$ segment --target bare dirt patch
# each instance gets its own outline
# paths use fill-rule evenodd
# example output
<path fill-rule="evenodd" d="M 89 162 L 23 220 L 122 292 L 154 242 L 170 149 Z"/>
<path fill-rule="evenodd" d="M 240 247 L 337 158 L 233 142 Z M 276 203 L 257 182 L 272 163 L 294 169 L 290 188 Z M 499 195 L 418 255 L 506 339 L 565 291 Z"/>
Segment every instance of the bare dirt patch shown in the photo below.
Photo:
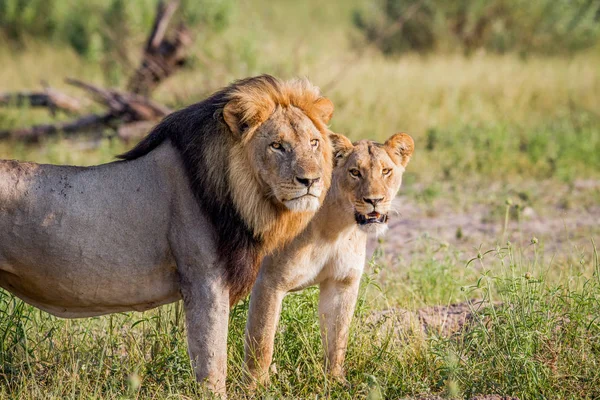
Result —
<path fill-rule="evenodd" d="M 402 336 L 407 333 L 428 334 L 436 334 L 442 336 L 449 336 L 463 332 L 477 319 L 485 318 L 485 314 L 491 306 L 498 306 L 502 303 L 491 303 L 481 300 L 473 300 L 471 301 L 453 304 L 446 306 L 434 306 L 426 307 L 413 311 L 400 308 L 396 308 L 373 312 L 366 321 L 384 332 L 392 332 L 397 336 Z"/>
<path fill-rule="evenodd" d="M 384 261 L 390 262 L 399 257 L 408 257 L 419 250 L 420 239 L 425 238 L 437 246 L 451 246 L 465 253 L 464 259 L 472 258 L 480 247 L 485 251 L 508 242 L 528 246 L 534 237 L 538 238 L 543 252 L 553 254 L 566 251 L 567 255 L 574 247 L 590 246 L 590 238 L 600 234 L 600 180 L 581 180 L 569 185 L 553 183 L 529 183 L 526 188 L 519 190 L 494 187 L 477 191 L 467 190 L 472 199 L 463 198 L 455 189 L 451 196 L 440 195 L 438 199 L 426 202 L 413 195 L 401 195 L 394 201 L 400 215 L 390 217 L 389 230 L 381 240 L 371 239 L 369 246 L 371 252 L 380 243 L 385 255 Z M 505 227 L 506 199 L 513 197 L 514 201 L 509 208 L 509 217 L 506 232 Z"/>
<path fill-rule="evenodd" d="M 519 400 L 519 398 L 518 397 L 506 396 L 502 396 L 493 394 L 491 395 L 478 395 L 470 398 L 469 400 Z M 445 398 L 438 396 L 428 396 L 424 397 L 419 397 L 412 399 L 404 399 L 407 400 L 442 400 Z"/>

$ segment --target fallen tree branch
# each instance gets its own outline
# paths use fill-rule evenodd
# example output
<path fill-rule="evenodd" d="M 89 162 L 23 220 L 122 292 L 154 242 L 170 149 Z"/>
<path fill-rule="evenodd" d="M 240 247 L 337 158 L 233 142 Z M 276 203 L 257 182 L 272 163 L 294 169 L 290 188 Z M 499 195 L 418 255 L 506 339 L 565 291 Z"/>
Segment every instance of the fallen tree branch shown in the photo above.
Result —
<path fill-rule="evenodd" d="M 169 2 L 165 5 L 162 1 L 158 2 L 156 17 L 150 34 L 145 47 L 142 62 L 131 78 L 128 84 L 128 90 L 133 93 L 147 96 L 163 81 L 171 75 L 180 67 L 184 64 L 187 57 L 187 49 L 192 41 L 191 34 L 182 23 L 178 26 L 172 39 L 165 38 L 166 30 L 170 20 L 179 5 L 179 0 L 174 0 Z"/>
<path fill-rule="evenodd" d="M 79 100 L 51 88 L 46 88 L 44 92 L 26 92 L 4 93 L 0 93 L 0 106 L 7 106 L 22 107 L 26 106 L 35 107 L 48 107 L 53 113 L 57 110 L 64 111 L 70 113 L 77 113 L 81 111 L 82 105 Z"/>
<path fill-rule="evenodd" d="M 94 100 L 110 109 L 113 114 L 127 114 L 131 117 L 127 120 L 134 121 L 153 120 L 161 118 L 167 115 L 172 111 L 169 108 L 140 95 L 122 92 L 114 89 L 104 89 L 94 85 L 76 79 L 66 78 L 66 83 L 82 89 L 92 94 Z"/>
<path fill-rule="evenodd" d="M 37 141 L 40 137 L 53 135 L 60 132 L 69 135 L 81 132 L 100 131 L 111 128 L 122 140 L 129 140 L 142 136 L 149 131 L 156 122 L 171 112 L 169 108 L 150 100 L 147 96 L 160 83 L 182 65 L 186 57 L 187 48 L 191 42 L 191 36 L 186 28 L 181 24 L 176 28 L 172 39 L 166 39 L 167 27 L 179 4 L 179 0 L 171 0 L 165 4 L 162 0 L 158 4 L 156 18 L 145 46 L 143 60 L 129 82 L 130 92 L 104 88 L 76 79 L 66 79 L 66 83 L 83 90 L 97 103 L 107 109 L 103 113 L 86 115 L 71 121 L 0 131 L 0 139 L 13 138 L 24 141 Z M 59 109 L 77 111 L 81 109 L 81 102 L 47 87 L 45 92 L 20 93 L 0 95 L 0 105 L 21 105 L 28 104 L 41 107 L 47 107 L 52 111 Z"/>
<path fill-rule="evenodd" d="M 64 122 L 53 124 L 43 124 L 25 128 L 20 128 L 12 130 L 0 130 L 0 139 L 13 138 L 28 142 L 33 142 L 37 141 L 44 136 L 50 136 L 61 132 L 68 134 L 97 130 L 106 128 L 113 121 L 118 118 L 110 113 L 99 115 L 91 114 L 72 121 Z"/>
<path fill-rule="evenodd" d="M 98 102 L 110 110 L 102 115 L 91 114 L 72 121 L 49 124 L 36 125 L 31 127 L 0 131 L 0 139 L 13 138 L 30 142 L 38 141 L 41 136 L 50 136 L 62 132 L 68 134 L 98 130 L 109 128 L 115 130 L 120 138 L 127 140 L 142 136 L 152 127 L 157 120 L 169 114 L 172 111 L 168 108 L 142 96 L 129 93 L 123 93 L 113 89 L 104 89 L 76 79 L 66 79 L 67 83 L 87 91 Z"/>
<path fill-rule="evenodd" d="M 174 0 L 165 5 L 161 0 L 157 5 L 157 11 L 153 26 L 146 45 L 146 51 L 153 49 L 158 49 L 164 38 L 169 22 L 179 5 L 179 0 Z"/>

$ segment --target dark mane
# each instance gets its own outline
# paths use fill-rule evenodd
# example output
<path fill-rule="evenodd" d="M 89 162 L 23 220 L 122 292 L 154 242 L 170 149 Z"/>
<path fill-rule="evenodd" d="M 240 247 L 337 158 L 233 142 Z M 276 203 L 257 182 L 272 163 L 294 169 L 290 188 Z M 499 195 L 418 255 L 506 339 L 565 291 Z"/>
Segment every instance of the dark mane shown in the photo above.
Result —
<path fill-rule="evenodd" d="M 227 88 L 214 94 L 206 100 L 189 106 L 185 108 L 172 113 L 167 116 L 151 130 L 149 134 L 140 141 L 134 148 L 123 154 L 117 155 L 117 158 L 125 160 L 133 160 L 143 156 L 155 149 L 167 139 L 171 139 L 173 143 L 188 139 L 202 139 L 206 134 L 213 135 L 208 128 L 214 129 L 218 124 L 218 120 L 214 114 L 218 110 L 222 110 L 226 102 L 227 93 Z M 190 135 L 189 130 L 195 127 L 197 127 L 206 132 L 197 131 L 195 135 Z"/>
<path fill-rule="evenodd" d="M 210 220 L 218 236 L 218 253 L 225 266 L 225 275 L 229 285 L 231 303 L 235 302 L 245 295 L 255 280 L 260 264 L 261 242 L 241 216 L 233 202 L 226 175 L 229 157 L 228 151 L 233 144 L 233 137 L 221 116 L 222 110 L 228 100 L 230 93 L 249 80 L 241 80 L 214 94 L 205 100 L 173 113 L 166 117 L 134 148 L 118 157 L 125 160 L 133 160 L 149 153 L 168 139 L 181 155 L 190 183 L 190 187 L 206 217 Z M 276 79 L 270 76 L 266 79 Z"/>
<path fill-rule="evenodd" d="M 310 219 L 301 213 L 279 212 L 267 202 L 261 212 L 271 213 L 268 227 L 258 226 L 254 209 L 247 208 L 246 193 L 239 194 L 239 180 L 246 175 L 232 178 L 230 164 L 231 150 L 248 142 L 259 125 L 270 117 L 276 108 L 294 106 L 301 109 L 325 138 L 329 132 L 326 127 L 333 111 L 333 106 L 330 101 L 322 97 L 318 88 L 305 79 L 281 81 L 267 74 L 237 81 L 203 101 L 171 114 L 165 118 L 134 149 L 118 157 L 127 160 L 133 160 L 149 153 L 167 139 L 180 154 L 190 182 L 190 187 L 206 217 L 210 220 L 217 235 L 217 244 L 219 256 L 225 267 L 224 273 L 229 285 L 231 302 L 235 303 L 249 291 L 257 276 L 261 260 L 264 255 L 300 232 Z M 247 196 L 257 196 L 258 201 L 268 201 L 258 186 L 255 191 Z M 323 145 L 321 151 L 326 151 Z"/>

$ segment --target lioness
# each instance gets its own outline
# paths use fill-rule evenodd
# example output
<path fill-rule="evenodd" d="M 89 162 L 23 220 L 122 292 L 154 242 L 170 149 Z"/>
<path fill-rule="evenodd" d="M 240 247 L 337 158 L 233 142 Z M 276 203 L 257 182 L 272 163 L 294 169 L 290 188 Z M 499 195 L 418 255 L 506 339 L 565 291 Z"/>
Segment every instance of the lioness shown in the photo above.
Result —
<path fill-rule="evenodd" d="M 343 367 L 349 328 L 357 297 L 360 280 L 365 262 L 367 234 L 382 234 L 386 229 L 391 203 L 400 187 L 403 173 L 413 153 L 414 143 L 409 135 L 401 133 L 392 136 L 382 145 L 373 141 L 363 140 L 353 144 L 342 135 L 331 136 L 336 150 L 332 186 L 321 209 L 303 232 L 289 244 L 264 260 L 251 294 L 245 341 L 245 366 L 252 379 L 251 386 L 266 383 L 272 358 L 274 338 L 284 296 L 289 292 L 320 284 L 319 310 L 322 339 L 326 353 L 326 368 L 333 377 L 343 378 Z"/>
<path fill-rule="evenodd" d="M 326 126 L 333 112 L 333 104 L 306 80 L 281 81 L 268 75 L 238 81 L 201 102 L 167 116 L 137 147 L 120 157 L 125 160 L 89 168 L 0 161 L 0 285 L 27 302 L 57 316 L 75 318 L 133 310 L 142 311 L 183 298 L 186 315 L 189 351 L 197 378 L 206 381 L 215 392 L 225 393 L 227 328 L 229 307 L 250 290 L 264 255 L 289 241 L 303 229 L 318 209 L 330 184 L 332 165 L 332 151 Z"/>

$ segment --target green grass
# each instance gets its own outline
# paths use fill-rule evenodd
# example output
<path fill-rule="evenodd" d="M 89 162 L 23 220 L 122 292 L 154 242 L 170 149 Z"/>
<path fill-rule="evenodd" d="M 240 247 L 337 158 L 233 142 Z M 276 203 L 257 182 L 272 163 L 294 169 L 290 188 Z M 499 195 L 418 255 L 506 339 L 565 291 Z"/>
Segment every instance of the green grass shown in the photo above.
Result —
<path fill-rule="evenodd" d="M 323 370 L 317 313 L 318 290 L 314 289 L 286 297 L 276 343 L 274 360 L 278 371 L 269 387 L 259 389 L 258 396 L 278 398 L 313 398 L 317 396 L 352 399 L 381 394 L 386 398 L 433 394 L 451 397 L 467 397 L 484 393 L 498 393 L 526 398 L 597 398 L 600 394 L 600 320 L 600 260 L 591 243 L 583 258 L 559 264 L 543 259 L 537 243 L 524 248 L 507 247 L 493 249 L 466 265 L 458 260 L 452 248 L 439 249 L 424 242 L 426 251 L 406 264 L 383 268 L 404 271 L 394 278 L 403 287 L 390 294 L 376 283 L 383 272 L 374 260 L 364 279 L 350 341 L 346 365 L 348 381 L 345 385 L 328 380 Z M 0 298 L 2 347 L 0 354 L 0 396 L 8 398 L 182 398 L 199 395 L 189 366 L 180 305 L 172 305 L 144 313 L 131 313 L 81 320 L 57 319 L 24 304 L 3 292 Z M 452 336 L 440 336 L 433 332 L 423 335 L 406 328 L 396 333 L 382 321 L 374 322 L 370 316 L 376 303 L 387 301 L 411 310 L 425 304 L 446 304 L 475 298 L 484 299 L 502 304 L 480 314 L 466 331 Z M 235 398 L 244 396 L 241 364 L 243 357 L 243 334 L 247 305 L 246 301 L 232 310 L 229 340 L 229 395 Z M 551 271 L 557 268 L 564 270 L 560 277 Z"/>

